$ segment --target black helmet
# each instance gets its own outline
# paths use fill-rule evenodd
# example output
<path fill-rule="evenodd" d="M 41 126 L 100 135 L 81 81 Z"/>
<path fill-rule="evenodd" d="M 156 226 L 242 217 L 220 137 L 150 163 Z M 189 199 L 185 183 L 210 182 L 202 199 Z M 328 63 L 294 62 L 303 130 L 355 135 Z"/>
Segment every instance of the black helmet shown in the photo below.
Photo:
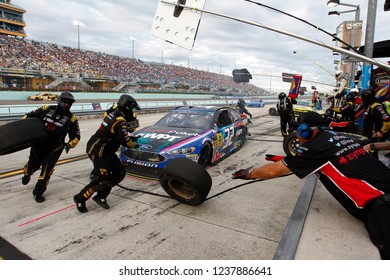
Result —
<path fill-rule="evenodd" d="M 360 95 L 362 100 L 363 104 L 368 105 L 372 103 L 375 99 L 375 91 L 373 89 L 369 88 L 362 91 Z"/>
<path fill-rule="evenodd" d="M 117 103 L 118 106 L 125 115 L 126 117 L 126 119 L 132 120 L 134 117 L 133 110 L 141 110 L 141 109 L 136 101 L 132 96 L 126 94 L 122 94 L 124 95 L 121 95 Z"/>
<path fill-rule="evenodd" d="M 278 96 L 279 100 L 285 99 L 283 98 L 286 98 L 287 94 L 286 96 L 286 93 L 282 92 L 281 93 L 280 92 Z"/>
<path fill-rule="evenodd" d="M 60 94 L 57 99 L 58 101 L 58 106 L 62 109 L 67 111 L 68 110 L 69 110 L 72 105 L 75 101 L 75 99 L 73 95 L 69 92 L 65 91 Z M 68 106 L 64 105 L 64 103 L 70 104 Z"/>

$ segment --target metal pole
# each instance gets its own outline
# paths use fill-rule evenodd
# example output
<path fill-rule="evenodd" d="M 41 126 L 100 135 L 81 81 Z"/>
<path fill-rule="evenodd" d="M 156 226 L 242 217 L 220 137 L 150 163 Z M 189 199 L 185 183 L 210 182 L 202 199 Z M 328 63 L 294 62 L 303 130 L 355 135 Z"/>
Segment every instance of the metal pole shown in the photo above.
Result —
<path fill-rule="evenodd" d="M 365 39 L 364 54 L 366 57 L 371 58 L 373 57 L 374 41 L 375 26 L 376 14 L 377 4 L 377 0 L 369 0 L 368 3 L 367 18 Z M 362 78 L 362 89 L 370 88 L 370 84 L 371 72 L 372 64 L 365 61 L 363 65 Z"/>
<path fill-rule="evenodd" d="M 350 85 L 349 83 L 350 88 L 354 88 L 355 86 L 355 78 L 356 64 L 355 62 L 351 62 L 350 67 Z M 356 31 L 353 25 L 351 32 L 351 46 L 355 48 L 355 39 Z M 356 10 L 355 17 L 355 22 L 361 21 L 360 20 L 360 8 L 359 6 Z"/>
<path fill-rule="evenodd" d="M 257 22 L 247 20 L 227 15 L 205 10 L 196 8 L 189 6 L 178 4 L 178 6 L 193 10 L 198 11 L 209 14 L 247 24 L 261 28 L 291 37 L 304 41 L 308 42 L 321 47 L 327 48 L 334 51 L 338 53 L 342 53 L 363 61 L 368 62 L 388 70 L 390 70 L 390 66 L 382 62 L 376 61 L 371 58 L 364 55 L 360 55 L 351 51 L 338 47 L 328 45 L 320 41 L 315 40 L 296 34 L 286 31 L 270 27 Z M 175 3 L 168 2 L 164 0 L 160 0 L 161 3 L 167 4 L 175 6 Z M 375 0 L 369 0 L 372 1 L 377 1 Z"/>

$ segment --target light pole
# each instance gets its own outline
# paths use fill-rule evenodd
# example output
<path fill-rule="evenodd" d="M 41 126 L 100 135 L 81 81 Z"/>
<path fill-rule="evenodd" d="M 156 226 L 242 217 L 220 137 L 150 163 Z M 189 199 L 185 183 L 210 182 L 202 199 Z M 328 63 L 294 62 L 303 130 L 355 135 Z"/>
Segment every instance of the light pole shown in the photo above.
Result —
<path fill-rule="evenodd" d="M 135 52 L 133 51 L 135 50 L 134 46 L 135 48 L 135 41 L 137 41 L 137 39 L 135 37 L 131 36 L 130 35 L 130 39 L 132 43 L 132 57 L 134 60 L 135 54 L 134 56 Z"/>
<path fill-rule="evenodd" d="M 82 23 L 76 20 L 74 20 L 73 23 L 76 27 L 77 25 L 78 33 L 78 48 L 80 51 L 80 27 L 85 27 L 85 24 Z"/>
<path fill-rule="evenodd" d="M 220 76 L 222 73 L 222 66 L 223 62 L 220 62 Z"/>
<path fill-rule="evenodd" d="M 333 7 L 340 5 L 343 6 L 353 7 L 356 9 L 344 11 L 329 11 L 328 15 L 331 16 L 338 16 L 341 14 L 346 13 L 355 12 L 355 22 L 359 22 L 360 20 L 360 6 L 358 5 L 349 4 L 345 3 L 340 3 L 340 1 L 338 0 L 329 0 L 327 3 L 328 6 Z M 351 88 L 355 87 L 355 62 L 351 62 L 350 65 L 350 80 L 349 78 Z M 354 49 L 355 47 L 355 27 L 352 23 L 351 38 L 350 44 Z"/>
<path fill-rule="evenodd" d="M 365 56 L 371 58 L 373 57 L 374 43 L 375 24 L 376 16 L 377 4 L 377 0 L 369 0 L 368 3 L 367 19 L 366 26 L 366 31 L 364 51 Z M 362 88 L 365 89 L 370 87 L 371 70 L 372 64 L 370 64 L 366 62 L 364 62 L 362 73 Z"/>

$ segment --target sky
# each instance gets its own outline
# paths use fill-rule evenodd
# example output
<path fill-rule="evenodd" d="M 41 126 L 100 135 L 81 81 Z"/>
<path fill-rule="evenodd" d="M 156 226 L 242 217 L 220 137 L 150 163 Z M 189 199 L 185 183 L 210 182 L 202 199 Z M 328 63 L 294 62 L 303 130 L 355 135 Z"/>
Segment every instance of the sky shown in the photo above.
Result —
<path fill-rule="evenodd" d="M 254 76 L 250 83 L 273 92 L 288 91 L 290 87 L 289 83 L 282 82 L 281 75 L 285 73 L 299 74 L 303 76 L 302 86 L 306 86 L 309 91 L 313 84 L 321 92 L 330 92 L 334 86 L 335 60 L 339 60 L 340 56 L 334 56 L 332 50 L 262 28 L 204 13 L 202 15 L 194 47 L 190 50 L 174 45 L 152 35 L 151 30 L 156 11 L 160 0 L 33 0 L 11 0 L 11 3 L 17 5 L 26 10 L 25 18 L 27 39 L 48 42 L 76 48 L 80 42 L 80 48 L 110 54 L 135 58 L 152 62 L 160 62 L 193 68 L 232 76 L 232 70 L 246 68 Z M 330 45 L 335 45 L 330 36 L 307 24 L 286 15 L 243 0 L 206 0 L 204 10 L 250 21 L 254 21 L 266 26 L 285 31 Z M 327 0 L 258 0 L 257 2 L 300 18 L 330 33 L 336 33 L 336 28 L 344 21 L 354 20 L 356 15 L 355 8 L 347 6 L 327 7 Z M 377 0 L 377 6 L 374 41 L 388 40 L 390 32 L 390 11 L 385 12 L 383 8 L 385 0 Z M 360 5 L 360 18 L 363 22 L 362 45 L 364 45 L 368 0 L 341 0 L 343 4 Z M 328 11 L 350 11 L 335 17 L 328 16 Z M 381 62 L 386 63 L 390 58 L 377 58 Z M 75 20 L 82 24 L 78 27 L 74 24 Z"/>

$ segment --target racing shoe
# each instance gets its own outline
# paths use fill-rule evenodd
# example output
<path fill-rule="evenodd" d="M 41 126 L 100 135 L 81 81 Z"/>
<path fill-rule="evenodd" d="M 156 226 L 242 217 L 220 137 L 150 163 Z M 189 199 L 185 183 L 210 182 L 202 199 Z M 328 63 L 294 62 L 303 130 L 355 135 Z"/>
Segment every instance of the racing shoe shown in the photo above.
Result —
<path fill-rule="evenodd" d="M 29 183 L 31 176 L 27 175 L 24 175 L 22 178 L 22 183 L 23 185 L 27 185 Z"/>
<path fill-rule="evenodd" d="M 88 212 L 88 208 L 87 210 L 85 201 L 82 201 L 77 198 L 77 196 L 76 194 L 73 198 L 73 199 L 76 204 L 77 210 L 82 213 L 84 213 Z"/>
<path fill-rule="evenodd" d="M 109 209 L 110 207 L 107 203 L 107 202 L 106 198 L 99 198 L 96 196 L 92 198 L 98 205 L 105 209 Z"/>
<path fill-rule="evenodd" d="M 45 201 L 45 197 L 44 197 L 41 195 L 33 195 L 34 198 L 37 203 L 41 203 Z"/>

